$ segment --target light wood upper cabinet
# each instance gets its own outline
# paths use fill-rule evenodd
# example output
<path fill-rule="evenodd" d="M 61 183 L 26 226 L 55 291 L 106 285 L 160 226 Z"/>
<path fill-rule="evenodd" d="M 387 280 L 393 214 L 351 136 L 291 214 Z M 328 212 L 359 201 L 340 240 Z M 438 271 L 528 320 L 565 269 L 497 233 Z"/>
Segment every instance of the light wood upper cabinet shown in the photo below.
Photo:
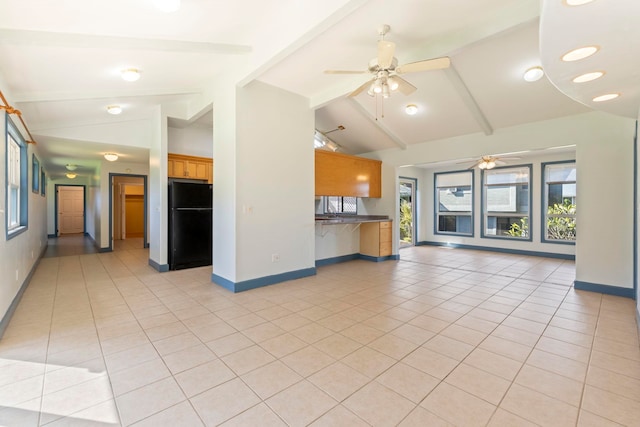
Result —
<path fill-rule="evenodd" d="M 315 150 L 315 196 L 341 196 L 381 198 L 381 161 L 322 150 Z"/>
<path fill-rule="evenodd" d="M 168 162 L 168 177 L 175 178 L 181 178 L 196 179 L 206 181 L 209 183 L 213 183 L 213 159 L 200 157 L 169 153 L 167 158 Z"/>

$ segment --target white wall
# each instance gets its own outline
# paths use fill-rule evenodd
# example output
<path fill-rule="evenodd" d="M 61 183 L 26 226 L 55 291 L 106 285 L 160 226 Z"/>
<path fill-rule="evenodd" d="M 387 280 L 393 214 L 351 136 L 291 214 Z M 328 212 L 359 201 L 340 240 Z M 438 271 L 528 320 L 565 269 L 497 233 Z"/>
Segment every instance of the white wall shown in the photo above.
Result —
<path fill-rule="evenodd" d="M 314 112 L 309 108 L 307 99 L 260 82 L 255 81 L 237 91 L 237 106 L 236 175 L 238 179 L 236 189 L 236 204 L 237 282 L 314 267 L 314 231 L 315 227 L 314 204 L 314 150 L 311 142 L 314 131 Z M 279 262 L 272 262 L 272 254 L 279 254 Z M 216 157 L 218 164 L 222 160 Z"/>
<path fill-rule="evenodd" d="M 168 127 L 168 152 L 172 153 L 212 158 L 213 152 L 213 133 L 212 129 L 196 125 L 193 125 L 182 128 Z"/>
<path fill-rule="evenodd" d="M 0 282 L 0 321 L 4 318 L 12 303 L 25 282 L 47 244 L 47 198 L 51 197 L 49 193 L 44 197 L 31 191 L 32 179 L 32 154 L 34 153 L 40 158 L 37 145 L 28 144 L 27 156 L 28 170 L 28 185 L 26 189 L 28 201 L 28 230 L 6 241 L 6 176 L 5 172 L 6 158 L 6 117 L 4 110 L 0 115 L 0 133 L 2 141 L 0 145 L 0 199 L 0 271 L 2 275 Z M 19 125 L 17 118 L 14 122 L 21 131 L 22 135 L 26 135 Z M 8 100 L 12 98 L 7 95 Z"/>

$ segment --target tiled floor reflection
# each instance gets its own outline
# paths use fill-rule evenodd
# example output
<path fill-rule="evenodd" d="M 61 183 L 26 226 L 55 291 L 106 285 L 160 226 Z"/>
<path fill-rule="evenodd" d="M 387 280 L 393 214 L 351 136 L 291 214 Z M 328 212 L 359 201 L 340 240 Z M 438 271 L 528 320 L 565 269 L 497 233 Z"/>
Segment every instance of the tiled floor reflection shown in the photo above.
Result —
<path fill-rule="evenodd" d="M 148 250 L 123 243 L 115 246 L 116 252 L 43 258 L 0 344 L 0 426 L 104 426 L 127 425 L 154 426 L 396 426 L 640 426 L 640 353 L 633 300 L 573 290 L 574 265 L 571 261 L 428 247 L 402 249 L 402 260 L 379 263 L 356 261 L 319 268 L 316 276 L 233 295 L 210 282 L 211 267 L 159 274 L 148 266 Z"/>

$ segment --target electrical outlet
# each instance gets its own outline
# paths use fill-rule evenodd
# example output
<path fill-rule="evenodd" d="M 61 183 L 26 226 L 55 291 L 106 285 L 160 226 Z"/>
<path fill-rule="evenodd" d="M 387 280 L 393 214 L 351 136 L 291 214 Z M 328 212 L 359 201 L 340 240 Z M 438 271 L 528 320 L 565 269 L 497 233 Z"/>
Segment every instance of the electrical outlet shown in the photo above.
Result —
<path fill-rule="evenodd" d="M 280 255 L 278 253 L 274 253 L 273 255 L 272 253 L 272 261 L 273 263 L 281 261 L 280 260 Z"/>

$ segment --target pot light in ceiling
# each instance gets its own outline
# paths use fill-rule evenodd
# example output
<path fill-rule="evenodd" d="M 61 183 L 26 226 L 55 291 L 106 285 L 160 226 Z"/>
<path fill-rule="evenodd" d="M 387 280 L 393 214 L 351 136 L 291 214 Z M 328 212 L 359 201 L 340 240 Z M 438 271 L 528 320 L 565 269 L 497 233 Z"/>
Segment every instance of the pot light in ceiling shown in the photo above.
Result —
<path fill-rule="evenodd" d="M 595 97 L 591 100 L 594 102 L 603 102 L 611 100 L 616 98 L 620 96 L 620 94 L 618 93 L 608 93 L 610 94 L 606 94 Z"/>
<path fill-rule="evenodd" d="M 595 71 L 597 72 L 591 72 L 580 75 L 571 80 L 575 83 L 583 83 L 592 81 L 597 79 L 603 76 L 605 72 L 599 71 Z"/>
<path fill-rule="evenodd" d="M 418 109 L 417 105 L 413 104 L 408 104 L 405 108 L 406 115 L 407 114 L 412 116 L 418 113 Z"/>
<path fill-rule="evenodd" d="M 70 171 L 73 171 L 77 169 L 77 166 L 76 165 L 68 164 L 66 166 L 65 164 L 65 168 Z"/>
<path fill-rule="evenodd" d="M 106 107 L 108 113 L 113 115 L 117 115 L 121 114 L 122 110 L 122 108 L 118 105 L 110 105 Z"/>
<path fill-rule="evenodd" d="M 534 66 L 526 70 L 523 76 L 524 80 L 528 82 L 534 82 L 539 80 L 544 76 L 544 72 L 541 66 Z"/>
<path fill-rule="evenodd" d="M 154 0 L 154 3 L 156 7 L 157 8 L 163 12 L 168 13 L 174 12 L 180 9 L 180 0 Z"/>
<path fill-rule="evenodd" d="M 578 6 L 586 4 L 591 2 L 595 0 L 564 0 L 564 3 L 568 6 Z"/>
<path fill-rule="evenodd" d="M 117 160 L 119 156 L 115 153 L 105 153 L 104 156 L 104 158 L 108 161 L 112 162 Z"/>
<path fill-rule="evenodd" d="M 132 82 L 139 80 L 140 76 L 140 70 L 136 68 L 129 68 L 121 70 L 121 76 L 125 81 Z"/>
<path fill-rule="evenodd" d="M 67 178 L 71 179 L 75 179 L 77 175 L 77 174 L 69 172 L 65 174 Z"/>
<path fill-rule="evenodd" d="M 561 57 L 562 61 L 569 62 L 581 60 L 593 55 L 600 49 L 596 46 L 587 46 L 575 49 L 574 49 L 566 53 Z"/>

